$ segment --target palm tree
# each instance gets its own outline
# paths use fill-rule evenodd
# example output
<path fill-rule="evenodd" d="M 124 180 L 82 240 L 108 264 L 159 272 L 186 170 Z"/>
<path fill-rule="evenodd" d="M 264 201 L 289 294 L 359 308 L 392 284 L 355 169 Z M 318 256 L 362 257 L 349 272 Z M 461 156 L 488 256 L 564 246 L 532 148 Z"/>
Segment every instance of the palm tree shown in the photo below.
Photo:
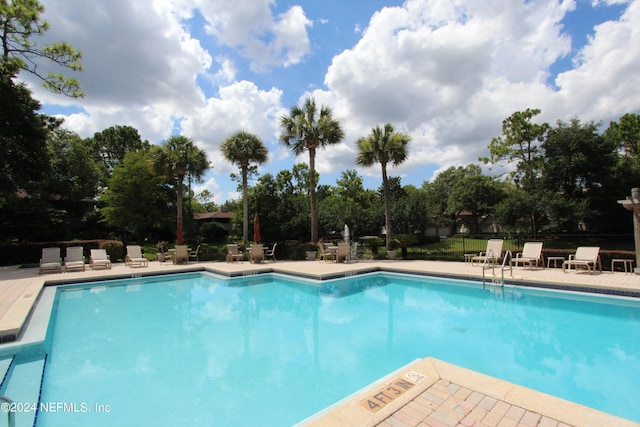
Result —
<path fill-rule="evenodd" d="M 243 240 L 246 245 L 248 239 L 248 223 L 249 219 L 248 206 L 248 172 L 250 163 L 264 164 L 268 159 L 268 151 L 259 137 L 246 131 L 239 131 L 224 140 L 221 147 L 222 153 L 227 160 L 240 166 L 242 174 L 243 200 Z"/>
<path fill-rule="evenodd" d="M 376 125 L 369 136 L 359 138 L 356 143 L 358 147 L 359 153 L 355 163 L 366 167 L 371 166 L 376 162 L 380 162 L 382 168 L 383 190 L 384 194 L 385 210 L 386 246 L 390 250 L 391 236 L 390 205 L 390 193 L 387 172 L 387 164 L 398 165 L 407 159 L 407 149 L 410 138 L 409 136 L 395 131 L 391 124 L 386 124 L 383 129 Z"/>
<path fill-rule="evenodd" d="M 177 221 L 177 243 L 181 245 L 184 241 L 183 234 L 183 228 L 182 209 L 184 178 L 188 175 L 196 180 L 196 182 L 201 182 L 204 174 L 210 166 L 209 162 L 204 151 L 197 147 L 191 139 L 184 136 L 171 136 L 159 147 L 155 148 L 153 164 L 156 170 L 169 179 L 174 182 L 176 191 Z"/>
<path fill-rule="evenodd" d="M 317 149 L 341 142 L 344 135 L 340 122 L 332 117 L 332 110 L 328 107 L 322 105 L 319 111 L 313 98 L 306 98 L 303 107 L 297 106 L 292 107 L 288 116 L 282 116 L 281 121 L 282 133 L 279 140 L 290 149 L 296 156 L 302 154 L 306 149 L 309 153 L 309 170 L 310 174 L 309 183 L 311 226 L 311 242 L 315 244 L 318 239 L 318 225 L 316 201 L 316 185 L 315 158 Z"/>

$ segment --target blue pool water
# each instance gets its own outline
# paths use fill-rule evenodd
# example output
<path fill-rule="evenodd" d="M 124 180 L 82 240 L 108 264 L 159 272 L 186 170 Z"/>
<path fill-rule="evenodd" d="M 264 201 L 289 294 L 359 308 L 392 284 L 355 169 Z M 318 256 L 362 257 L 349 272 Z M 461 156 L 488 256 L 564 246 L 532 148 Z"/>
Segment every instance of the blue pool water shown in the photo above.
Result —
<path fill-rule="evenodd" d="M 42 402 L 76 403 L 75 410 L 39 413 L 37 426 L 132 426 L 143 425 L 168 426 L 290 426 L 410 362 L 430 356 L 640 422 L 640 302 L 628 299 L 595 297 L 511 288 L 491 291 L 469 282 L 378 273 L 318 283 L 273 275 L 230 279 L 204 274 L 120 281 L 59 289 L 49 332 L 49 350 L 42 391 Z"/>

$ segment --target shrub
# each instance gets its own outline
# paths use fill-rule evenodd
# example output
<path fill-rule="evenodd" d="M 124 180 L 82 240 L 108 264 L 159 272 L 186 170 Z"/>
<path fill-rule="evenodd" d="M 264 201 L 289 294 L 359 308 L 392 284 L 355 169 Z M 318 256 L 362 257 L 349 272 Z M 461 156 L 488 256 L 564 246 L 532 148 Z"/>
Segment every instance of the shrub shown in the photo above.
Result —
<path fill-rule="evenodd" d="M 121 260 L 124 252 L 123 247 L 123 243 L 120 241 L 105 241 L 100 243 L 99 248 L 101 249 L 105 249 L 111 261 L 114 262 Z"/>

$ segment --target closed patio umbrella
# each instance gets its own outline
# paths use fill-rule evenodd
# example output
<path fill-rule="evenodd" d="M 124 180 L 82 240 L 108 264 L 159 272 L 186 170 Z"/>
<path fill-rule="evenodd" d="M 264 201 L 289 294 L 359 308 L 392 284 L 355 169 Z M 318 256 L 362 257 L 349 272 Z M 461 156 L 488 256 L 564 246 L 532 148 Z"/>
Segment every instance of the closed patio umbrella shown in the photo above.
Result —
<path fill-rule="evenodd" d="M 256 242 L 260 242 L 261 240 L 259 218 L 257 211 L 254 215 L 254 241 Z"/>
<path fill-rule="evenodd" d="M 349 243 L 350 241 L 350 230 L 347 224 L 345 224 L 343 234 L 344 242 Z"/>

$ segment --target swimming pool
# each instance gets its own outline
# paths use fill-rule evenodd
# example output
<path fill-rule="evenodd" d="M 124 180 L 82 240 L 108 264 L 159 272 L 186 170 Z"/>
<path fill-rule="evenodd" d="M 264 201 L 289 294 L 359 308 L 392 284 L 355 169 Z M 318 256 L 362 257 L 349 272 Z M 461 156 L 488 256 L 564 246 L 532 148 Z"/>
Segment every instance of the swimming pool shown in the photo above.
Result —
<path fill-rule="evenodd" d="M 275 274 L 232 279 L 200 273 L 168 277 L 148 278 L 59 287 L 48 335 L 48 351 L 41 401 L 75 403 L 74 409 L 39 413 L 37 426 L 104 425 L 144 425 L 287 426 L 302 420 L 415 359 L 430 356 L 640 422 L 640 410 L 636 404 L 640 389 L 640 302 L 632 299 L 599 297 L 516 288 L 488 290 L 473 282 L 379 273 L 322 282 L 295 279 Z"/>

